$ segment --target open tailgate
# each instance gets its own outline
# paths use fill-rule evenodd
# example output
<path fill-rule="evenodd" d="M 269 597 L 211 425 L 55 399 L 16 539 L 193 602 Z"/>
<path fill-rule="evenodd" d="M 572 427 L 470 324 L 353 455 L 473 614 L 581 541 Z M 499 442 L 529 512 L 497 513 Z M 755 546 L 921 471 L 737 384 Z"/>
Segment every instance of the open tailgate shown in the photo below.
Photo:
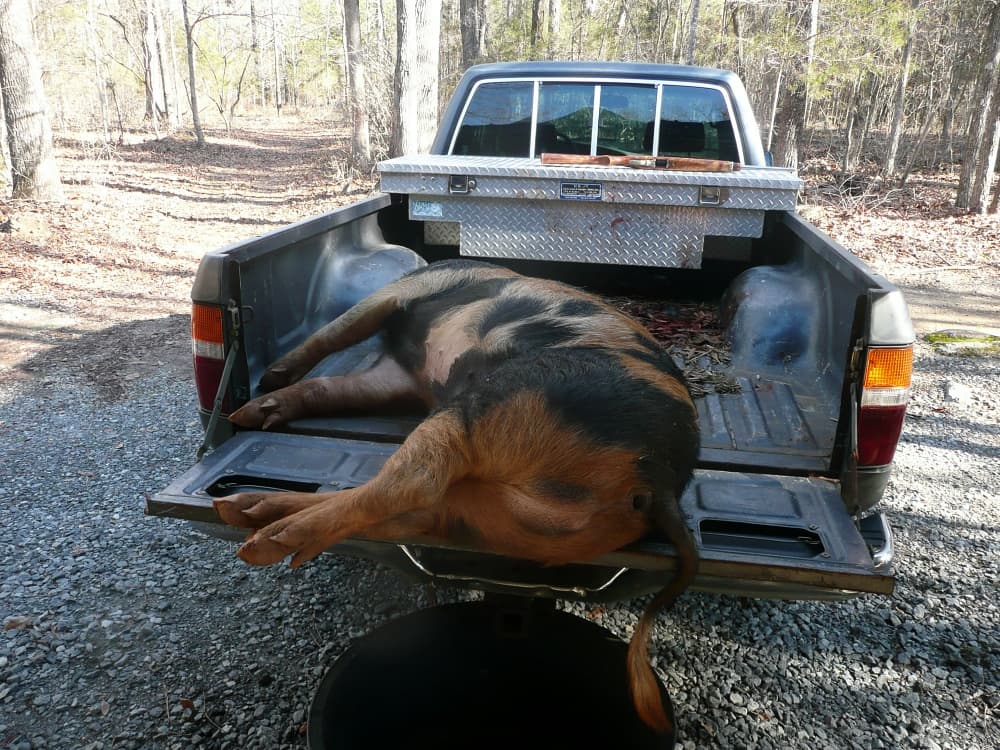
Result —
<path fill-rule="evenodd" d="M 873 516 L 859 529 L 844 509 L 837 482 L 814 478 L 699 470 L 681 501 L 699 547 L 701 562 L 696 589 L 760 596 L 835 599 L 863 592 L 890 594 L 895 581 L 883 560 L 891 559 L 891 535 L 882 516 Z M 220 533 L 226 530 L 213 511 L 212 498 L 245 491 L 325 492 L 357 486 L 373 477 L 398 444 L 285 433 L 240 432 L 147 501 L 147 513 L 213 524 Z M 673 546 L 652 536 L 594 561 L 567 566 L 546 567 L 430 539 L 397 540 L 351 539 L 333 549 L 380 560 L 418 579 L 442 580 L 473 587 L 609 601 L 641 595 L 665 585 L 675 567 Z"/>

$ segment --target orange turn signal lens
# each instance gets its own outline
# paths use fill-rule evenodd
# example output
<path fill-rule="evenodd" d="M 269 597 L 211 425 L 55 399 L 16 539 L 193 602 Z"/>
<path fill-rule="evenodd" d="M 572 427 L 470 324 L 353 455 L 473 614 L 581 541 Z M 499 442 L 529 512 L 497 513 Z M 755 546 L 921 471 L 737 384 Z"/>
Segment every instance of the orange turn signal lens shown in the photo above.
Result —
<path fill-rule="evenodd" d="M 885 347 L 869 349 L 865 373 L 864 388 L 898 388 L 906 389 L 910 387 L 913 364 L 913 349 L 911 345 L 906 347 Z"/>
<path fill-rule="evenodd" d="M 192 308 L 191 328 L 192 332 L 192 338 L 198 341 L 219 344 L 223 343 L 223 331 L 222 308 L 199 304 L 194 304 Z"/>

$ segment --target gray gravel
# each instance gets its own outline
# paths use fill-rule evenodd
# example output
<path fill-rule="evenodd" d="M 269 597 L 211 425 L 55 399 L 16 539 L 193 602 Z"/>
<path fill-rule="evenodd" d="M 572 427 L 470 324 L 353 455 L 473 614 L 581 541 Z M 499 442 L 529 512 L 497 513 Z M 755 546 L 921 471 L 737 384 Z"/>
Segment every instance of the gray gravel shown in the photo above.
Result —
<path fill-rule="evenodd" d="M 428 605 L 426 591 L 371 563 L 329 555 L 297 572 L 281 567 L 250 569 L 234 557 L 234 545 L 202 536 L 184 523 L 143 517 L 144 494 L 155 491 L 190 464 L 200 435 L 188 372 L 176 366 L 133 373 L 120 389 L 97 388 L 81 369 L 52 360 L 25 380 L 0 384 L 0 748 L 67 750 L 109 748 L 301 748 L 309 700 L 325 668 L 356 638 L 387 619 Z M 679 748 L 998 748 L 1000 700 L 1000 532 L 997 528 L 1000 470 L 1000 360 L 940 356 L 920 346 L 914 398 L 887 503 L 895 525 L 900 582 L 893 598 L 868 597 L 841 604 L 767 602 L 690 593 L 659 621 L 653 641 L 658 667 L 674 698 L 681 730 Z M 603 608 L 567 606 L 628 638 L 644 601 Z M 184 360 L 185 339 L 177 342 L 168 362 Z"/>

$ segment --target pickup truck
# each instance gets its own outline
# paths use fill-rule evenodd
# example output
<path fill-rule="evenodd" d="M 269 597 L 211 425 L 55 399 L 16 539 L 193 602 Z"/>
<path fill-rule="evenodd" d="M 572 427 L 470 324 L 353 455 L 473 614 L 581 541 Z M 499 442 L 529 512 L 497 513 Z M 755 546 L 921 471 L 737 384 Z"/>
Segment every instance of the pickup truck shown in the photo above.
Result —
<path fill-rule="evenodd" d="M 576 284 L 661 323 L 692 309 L 711 312 L 718 332 L 713 377 L 726 387 L 707 385 L 697 400 L 702 442 L 698 469 L 681 503 L 702 557 L 695 590 L 744 596 L 836 600 L 866 593 L 891 594 L 893 546 L 890 525 L 878 506 L 888 481 L 908 399 L 914 332 L 900 291 L 794 212 L 801 182 L 792 171 L 770 166 L 745 89 L 737 76 L 727 71 L 683 66 L 613 63 L 518 63 L 477 66 L 466 71 L 444 115 L 430 154 L 392 159 L 380 164 L 381 191 L 359 202 L 205 255 L 194 282 L 192 327 L 195 381 L 206 431 L 201 460 L 147 502 L 148 514 L 188 519 L 216 536 L 238 538 L 213 512 L 212 498 L 246 490 L 325 491 L 359 485 L 373 475 L 421 418 L 401 412 L 298 419 L 274 431 L 239 431 L 224 417 L 260 392 L 257 384 L 267 366 L 366 295 L 426 262 L 463 257 L 485 259 L 520 272 Z M 381 562 L 413 578 L 502 594 L 599 602 L 627 599 L 658 591 L 674 574 L 673 548 L 652 536 L 591 562 L 548 568 L 449 543 L 355 538 L 333 548 Z M 381 341 L 375 337 L 326 359 L 311 374 L 344 374 L 366 369 L 379 358 Z M 624 166 L 542 164 L 542 153 L 636 157 Z M 733 172 L 646 168 L 659 157 L 733 162 Z M 680 362 L 689 372 L 706 364 L 699 360 Z"/>

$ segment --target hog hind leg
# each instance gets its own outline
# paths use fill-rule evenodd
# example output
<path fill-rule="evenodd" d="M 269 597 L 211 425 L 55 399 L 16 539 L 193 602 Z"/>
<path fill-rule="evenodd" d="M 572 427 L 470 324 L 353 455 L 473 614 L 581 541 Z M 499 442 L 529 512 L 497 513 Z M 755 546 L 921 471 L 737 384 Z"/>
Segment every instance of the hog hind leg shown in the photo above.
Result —
<path fill-rule="evenodd" d="M 428 418 L 417 427 L 371 480 L 357 488 L 337 492 L 312 495 L 304 509 L 295 511 L 295 500 L 284 500 L 291 513 L 262 527 L 244 543 L 237 554 L 246 562 L 260 565 L 273 564 L 292 554 L 291 566 L 297 567 L 347 537 L 408 514 L 429 514 L 442 507 L 442 502 L 450 486 L 467 474 L 470 468 L 466 432 L 460 419 L 452 411 L 440 411 Z M 238 509 L 243 503 L 253 503 L 238 495 L 217 500 Z"/>
<path fill-rule="evenodd" d="M 543 392 L 523 389 L 486 407 L 470 422 L 470 443 L 473 469 L 461 483 L 456 484 L 448 499 L 448 510 L 463 520 L 493 551 L 552 564 L 589 560 L 635 540 L 650 528 L 649 515 L 633 499 L 650 489 L 638 472 L 639 453 L 632 448 L 594 440 L 561 419 L 550 406 Z"/>

